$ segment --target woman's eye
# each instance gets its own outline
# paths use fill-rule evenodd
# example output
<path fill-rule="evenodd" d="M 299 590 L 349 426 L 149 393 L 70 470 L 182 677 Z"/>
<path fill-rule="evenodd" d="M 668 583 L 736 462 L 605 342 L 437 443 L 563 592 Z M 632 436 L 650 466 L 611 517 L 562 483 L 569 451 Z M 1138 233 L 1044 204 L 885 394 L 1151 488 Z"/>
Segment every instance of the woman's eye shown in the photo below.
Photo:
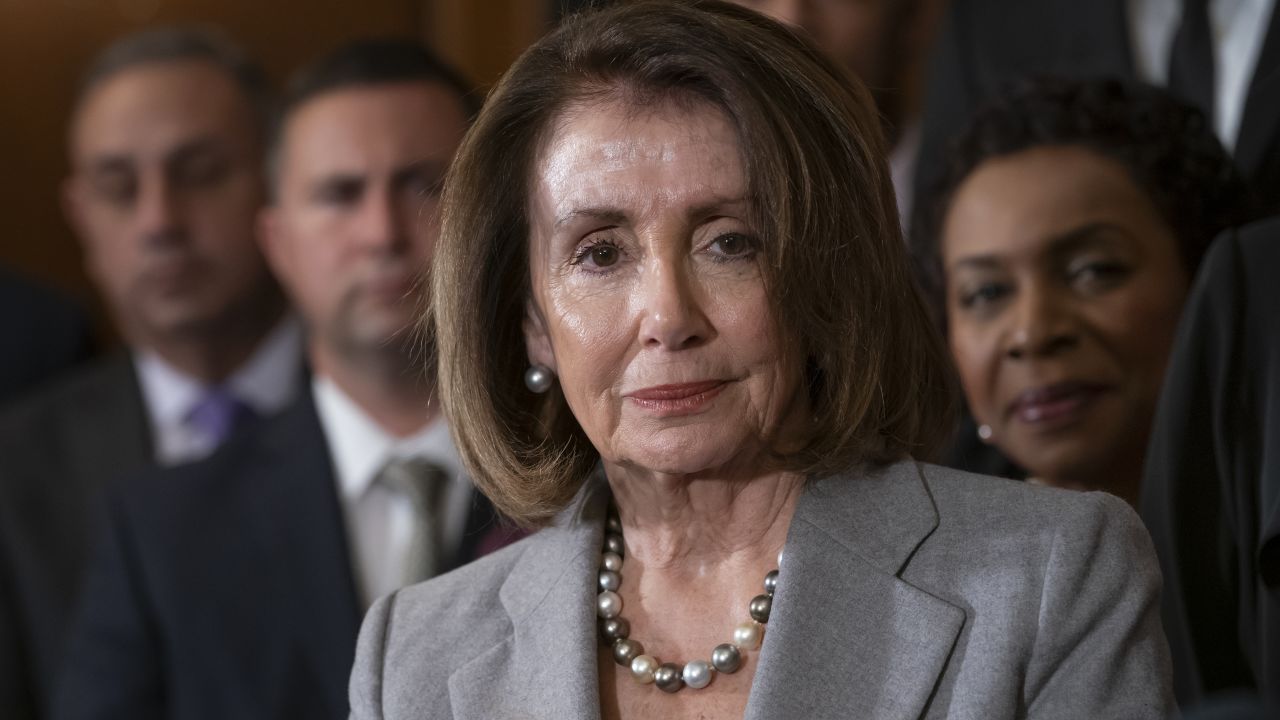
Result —
<path fill-rule="evenodd" d="M 726 233 L 715 238 L 710 245 L 716 254 L 726 258 L 740 258 L 751 254 L 754 250 L 754 244 L 748 236 L 738 233 Z"/>
<path fill-rule="evenodd" d="M 615 265 L 619 261 L 621 252 L 619 248 L 607 240 L 601 240 L 590 244 L 580 249 L 572 261 L 572 265 L 589 265 L 596 268 L 607 268 Z"/>
<path fill-rule="evenodd" d="M 1110 284 L 1116 282 L 1128 276 L 1130 269 L 1127 265 L 1113 262 L 1091 262 L 1072 268 L 1068 273 L 1069 279 L 1073 284 L 1091 286 L 1101 284 Z"/>
<path fill-rule="evenodd" d="M 1008 293 L 1008 287 L 997 283 L 987 283 L 979 286 L 964 293 L 961 298 L 961 305 L 966 308 L 972 308 L 990 304 L 998 301 Z"/>

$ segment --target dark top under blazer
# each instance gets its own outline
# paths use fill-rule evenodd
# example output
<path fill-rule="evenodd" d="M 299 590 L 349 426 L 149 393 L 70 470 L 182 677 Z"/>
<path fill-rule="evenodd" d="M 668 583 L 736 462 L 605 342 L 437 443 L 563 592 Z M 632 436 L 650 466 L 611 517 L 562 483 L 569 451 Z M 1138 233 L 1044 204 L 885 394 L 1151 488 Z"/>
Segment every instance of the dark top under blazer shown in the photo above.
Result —
<path fill-rule="evenodd" d="M 1157 610 L 1160 576 L 1148 536 L 1131 508 L 1112 496 L 1039 487 L 905 461 L 877 470 L 816 481 L 802 493 L 787 535 L 779 581 L 746 712 L 748 720 L 851 718 L 905 720 L 918 718 L 1164 720 L 1173 709 L 1168 653 Z M 560 517 L 556 525 L 467 567 L 384 598 L 372 607 L 363 624 L 351 686 L 352 720 L 551 718 L 599 718 L 595 597 L 607 488 L 594 481 Z"/>
<path fill-rule="evenodd" d="M 1125 1 L 1110 0 L 952 0 L 934 50 L 927 87 L 915 196 L 923 200 L 932 180 L 940 173 L 948 143 L 965 127 L 980 106 L 1012 81 L 1039 73 L 1078 78 L 1109 76 L 1136 79 Z M 1263 205 L 1263 214 L 1280 213 L 1280 9 L 1273 11 L 1253 76 L 1249 83 L 1234 154 L 1238 166 Z"/>
<path fill-rule="evenodd" d="M 108 490 L 105 529 L 88 572 L 83 597 L 73 628 L 55 710 L 55 718 L 280 719 L 347 718 L 346 686 L 362 613 L 330 454 L 311 394 L 306 392 L 284 413 L 235 438 L 204 462 L 153 470 Z M 477 540 L 494 521 L 492 506 L 477 500 L 456 562 L 472 558 Z"/>
<path fill-rule="evenodd" d="M 1148 453 L 1143 490 L 1143 515 L 1155 541 L 1167 583 L 1164 598 L 1165 622 L 1175 663 L 1176 688 L 1181 702 L 1193 703 L 1226 690 L 1244 688 L 1267 693 L 1271 702 L 1280 710 L 1280 222 L 1279 218 L 1225 234 L 1211 247 L 1186 307 L 1173 350 Z"/>
<path fill-rule="evenodd" d="M 76 371 L 0 414 L 0 715 L 9 720 L 45 717 L 53 691 L 55 672 L 62 659 L 66 627 L 79 586 L 88 551 L 91 517 L 102 487 L 112 476 L 135 472 L 153 462 L 151 433 L 131 358 L 122 353 Z"/>

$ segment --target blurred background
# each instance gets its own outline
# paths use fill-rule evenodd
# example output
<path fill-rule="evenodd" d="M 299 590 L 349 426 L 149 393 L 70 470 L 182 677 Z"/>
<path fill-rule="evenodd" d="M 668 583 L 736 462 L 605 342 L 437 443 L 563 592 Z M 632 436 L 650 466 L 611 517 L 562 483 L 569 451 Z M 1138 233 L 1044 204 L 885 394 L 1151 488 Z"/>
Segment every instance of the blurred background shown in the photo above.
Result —
<path fill-rule="evenodd" d="M 563 13 L 588 3 L 578 0 L 309 0 L 0 0 L 0 113 L 0 157 L 4 158 L 0 189 L 5 220 L 0 245 L 0 264 L 69 293 L 92 310 L 100 339 L 112 339 L 104 312 L 83 270 L 76 241 L 61 212 L 58 188 L 67 172 L 65 136 L 77 79 L 90 58 L 115 38 L 149 26 L 198 23 L 221 27 L 258 59 L 277 82 L 283 82 L 294 69 L 348 40 L 373 35 L 403 35 L 421 38 L 483 88 L 496 81 L 508 64 Z"/>

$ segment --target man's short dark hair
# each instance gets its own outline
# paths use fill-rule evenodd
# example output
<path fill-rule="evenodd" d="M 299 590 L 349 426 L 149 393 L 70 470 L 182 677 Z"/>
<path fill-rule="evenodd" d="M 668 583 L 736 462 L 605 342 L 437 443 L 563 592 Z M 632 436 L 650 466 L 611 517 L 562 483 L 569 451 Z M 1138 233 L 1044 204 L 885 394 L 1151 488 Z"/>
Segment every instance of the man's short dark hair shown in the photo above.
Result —
<path fill-rule="evenodd" d="M 1011 87 L 983 108 L 948 149 L 945 171 L 918 203 L 912 225 L 913 250 L 936 302 L 942 293 L 940 254 L 941 233 L 955 193 L 967 177 L 988 160 L 1047 145 L 1085 148 L 1122 166 L 1139 189 L 1143 191 L 1175 234 L 1185 269 L 1193 277 L 1207 247 L 1220 230 L 1240 222 L 1250 210 L 1248 190 L 1232 160 L 1215 135 L 1204 114 L 1157 87 L 1115 79 L 1073 80 L 1042 76 Z"/>
<path fill-rule="evenodd" d="M 479 104 L 472 87 L 459 72 L 417 41 L 405 38 L 378 38 L 357 41 L 339 48 L 299 71 L 288 88 L 283 104 L 274 124 L 268 151 L 268 175 L 273 192 L 278 175 L 278 167 L 284 127 L 297 109 L 316 97 L 340 90 L 371 86 L 415 82 L 439 84 L 456 93 L 469 121 L 479 111 Z"/>
<path fill-rule="evenodd" d="M 265 72 L 245 51 L 222 32 L 208 27 L 166 27 L 134 33 L 117 40 L 103 50 L 90 62 L 79 83 L 74 106 L 78 109 L 92 91 L 119 73 L 145 65 L 186 61 L 204 61 L 226 73 L 243 94 L 254 114 L 255 123 L 261 137 L 265 139 L 274 108 L 274 94 Z"/>

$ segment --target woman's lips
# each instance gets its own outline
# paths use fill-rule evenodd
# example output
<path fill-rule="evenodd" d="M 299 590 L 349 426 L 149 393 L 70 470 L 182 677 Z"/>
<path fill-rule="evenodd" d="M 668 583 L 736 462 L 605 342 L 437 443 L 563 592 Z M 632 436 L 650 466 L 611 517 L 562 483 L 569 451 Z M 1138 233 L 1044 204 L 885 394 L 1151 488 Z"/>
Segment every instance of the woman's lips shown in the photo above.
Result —
<path fill-rule="evenodd" d="M 1030 389 L 1021 393 L 1008 407 L 1008 413 L 1023 423 L 1035 425 L 1056 425 L 1073 421 L 1079 418 L 1096 398 L 1110 389 L 1108 385 L 1076 381 L 1068 381 Z"/>
<path fill-rule="evenodd" d="M 663 416 L 692 414 L 701 410 L 713 400 L 728 383 L 723 380 L 710 380 L 697 382 L 654 386 L 627 393 L 625 397 L 629 398 L 635 405 Z"/>

